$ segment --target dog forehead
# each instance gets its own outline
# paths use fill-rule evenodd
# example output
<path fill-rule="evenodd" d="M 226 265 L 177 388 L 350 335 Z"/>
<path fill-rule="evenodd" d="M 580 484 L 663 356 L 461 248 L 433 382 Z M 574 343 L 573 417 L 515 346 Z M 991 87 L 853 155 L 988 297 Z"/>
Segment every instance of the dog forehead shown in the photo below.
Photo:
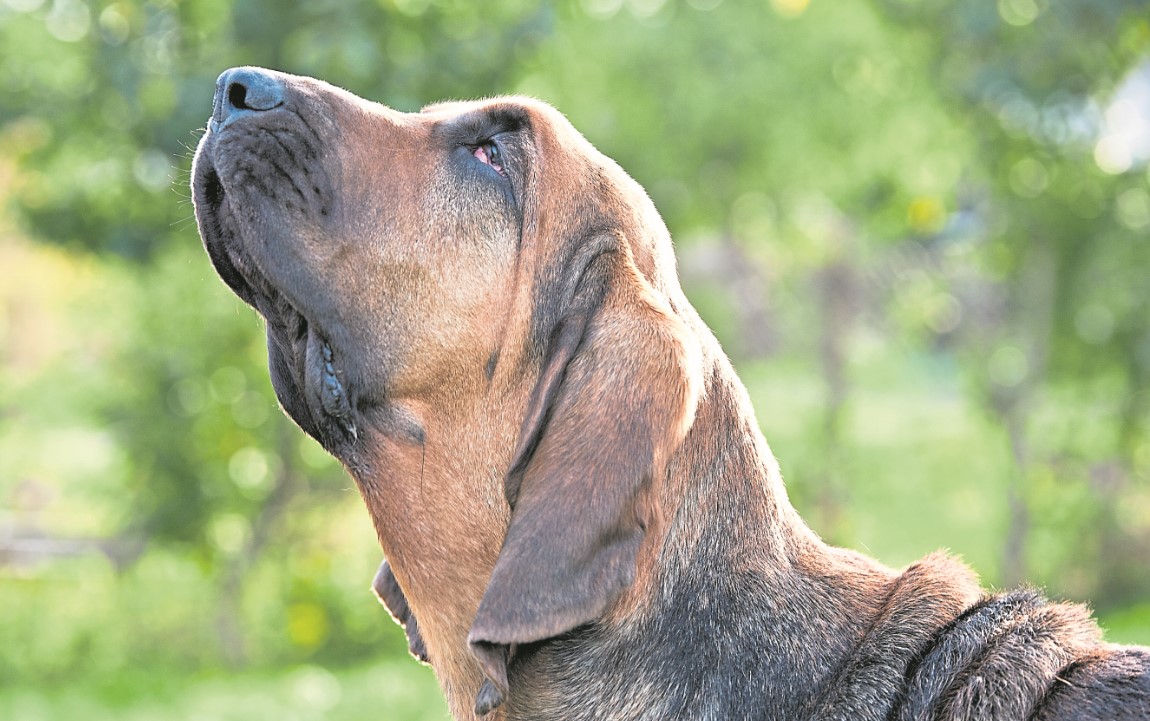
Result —
<path fill-rule="evenodd" d="M 419 111 L 421 115 L 448 118 L 472 112 L 502 109 L 518 109 L 524 112 L 546 112 L 559 113 L 553 107 L 543 101 L 525 96 L 511 95 L 502 95 L 472 100 L 444 100 L 428 104 Z"/>
<path fill-rule="evenodd" d="M 522 129 L 531 131 L 537 137 L 544 135 L 553 135 L 558 139 L 577 138 L 580 143 L 587 142 L 561 111 L 544 101 L 526 96 L 505 95 L 475 100 L 447 100 L 430 104 L 422 108 L 417 115 L 436 123 L 456 123 L 484 119 L 492 121 L 502 129 Z"/>

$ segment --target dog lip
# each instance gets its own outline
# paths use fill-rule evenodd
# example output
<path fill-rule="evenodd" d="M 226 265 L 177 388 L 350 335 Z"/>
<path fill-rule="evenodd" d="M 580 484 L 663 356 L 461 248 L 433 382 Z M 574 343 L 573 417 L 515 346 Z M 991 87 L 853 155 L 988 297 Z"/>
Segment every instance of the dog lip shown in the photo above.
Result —
<path fill-rule="evenodd" d="M 303 103 L 284 111 L 254 113 L 231 117 L 221 123 L 210 121 L 197 150 L 197 159 L 214 166 L 225 191 L 234 193 L 250 206 L 252 217 L 261 214 L 275 215 L 313 224 L 327 223 L 336 212 L 332 171 L 339 161 L 335 153 L 325 152 L 324 135 L 316 131 L 323 128 L 323 120 L 318 121 Z"/>
<path fill-rule="evenodd" d="M 206 251 L 217 271 L 226 284 L 247 304 L 257 307 L 257 290 L 250 275 L 244 272 L 243 268 L 250 265 L 246 258 L 240 255 L 236 247 L 236 230 L 225 217 L 224 204 L 228 192 L 215 163 L 203 145 L 196 159 L 193 180 L 193 190 L 197 221 Z"/>
<path fill-rule="evenodd" d="M 338 362 L 330 343 L 324 335 L 316 330 L 315 324 L 309 324 L 309 335 L 306 352 L 305 382 L 309 392 L 324 416 L 334 421 L 352 441 L 358 439 L 358 429 L 355 422 L 350 396 L 341 375 L 346 378 L 346 373 L 338 366 Z"/>

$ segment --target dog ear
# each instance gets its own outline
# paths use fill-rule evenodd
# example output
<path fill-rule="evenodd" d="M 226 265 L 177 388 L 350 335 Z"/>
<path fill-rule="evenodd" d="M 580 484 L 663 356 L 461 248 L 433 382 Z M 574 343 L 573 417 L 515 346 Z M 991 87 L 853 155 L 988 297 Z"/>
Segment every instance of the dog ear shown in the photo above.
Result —
<path fill-rule="evenodd" d="M 469 642 L 488 679 L 478 697 L 476 713 L 483 714 L 501 703 L 508 689 L 506 665 L 516 645 L 554 637 L 602 617 L 635 578 L 637 552 L 658 508 L 654 497 L 669 458 L 692 422 L 698 385 L 697 350 L 691 351 L 684 326 L 635 268 L 627 250 L 600 253 L 586 264 L 553 327 L 505 483 L 505 491 L 512 513 L 505 539 L 469 635 Z"/>
<path fill-rule="evenodd" d="M 384 606 L 396 622 L 404 628 L 406 634 L 411 655 L 423 663 L 430 663 L 426 647 L 420 634 L 417 622 L 395 577 L 387 560 L 383 560 L 372 583 L 372 589 L 377 598 Z"/>

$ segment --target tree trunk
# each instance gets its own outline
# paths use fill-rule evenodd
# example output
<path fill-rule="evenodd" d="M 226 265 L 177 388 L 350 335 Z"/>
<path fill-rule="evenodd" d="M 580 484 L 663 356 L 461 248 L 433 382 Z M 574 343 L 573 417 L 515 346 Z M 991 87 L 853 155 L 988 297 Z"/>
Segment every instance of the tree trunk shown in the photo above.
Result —
<path fill-rule="evenodd" d="M 290 503 L 303 488 L 303 483 L 296 464 L 294 446 L 296 429 L 277 414 L 274 421 L 277 426 L 277 455 L 281 462 L 270 491 L 251 525 L 251 532 L 242 549 L 229 560 L 223 570 L 219 586 L 219 603 L 216 624 L 217 633 L 225 661 L 232 667 L 241 667 L 248 659 L 247 640 L 242 628 L 242 602 L 246 576 L 265 546 Z"/>
<path fill-rule="evenodd" d="M 821 430 L 821 462 L 817 479 L 817 511 L 822 532 L 833 542 L 842 542 L 845 499 L 842 480 L 844 457 L 842 430 L 850 388 L 847 367 L 849 359 L 849 340 L 857 315 L 857 280 L 855 270 L 849 258 L 840 255 L 828 261 L 816 274 L 821 319 L 819 341 L 819 357 L 825 392 Z"/>

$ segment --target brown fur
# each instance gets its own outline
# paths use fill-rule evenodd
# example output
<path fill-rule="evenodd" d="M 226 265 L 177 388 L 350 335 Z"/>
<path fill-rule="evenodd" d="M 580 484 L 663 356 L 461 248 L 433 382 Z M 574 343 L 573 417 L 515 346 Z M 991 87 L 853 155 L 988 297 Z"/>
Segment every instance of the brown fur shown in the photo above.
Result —
<path fill-rule="evenodd" d="M 243 67 L 221 75 L 210 129 L 198 149 L 193 183 L 198 218 L 207 249 L 224 280 L 267 318 L 272 379 L 285 410 L 347 465 L 362 492 L 387 559 L 374 588 L 407 631 L 413 652 L 430 660 L 456 719 L 698 719 L 1068 718 L 1088 707 L 1095 718 L 1150 701 L 1150 665 L 1140 651 L 1107 650 L 1083 611 L 1033 597 L 983 597 L 963 565 L 936 555 L 900 573 L 819 540 L 794 513 L 746 395 L 726 358 L 679 288 L 668 232 L 642 189 L 543 103 L 517 98 L 435 105 L 415 114 L 401 114 L 313 80 Z M 1102 694 L 1086 697 L 1056 687 L 1061 670 L 1071 671 Z"/>

